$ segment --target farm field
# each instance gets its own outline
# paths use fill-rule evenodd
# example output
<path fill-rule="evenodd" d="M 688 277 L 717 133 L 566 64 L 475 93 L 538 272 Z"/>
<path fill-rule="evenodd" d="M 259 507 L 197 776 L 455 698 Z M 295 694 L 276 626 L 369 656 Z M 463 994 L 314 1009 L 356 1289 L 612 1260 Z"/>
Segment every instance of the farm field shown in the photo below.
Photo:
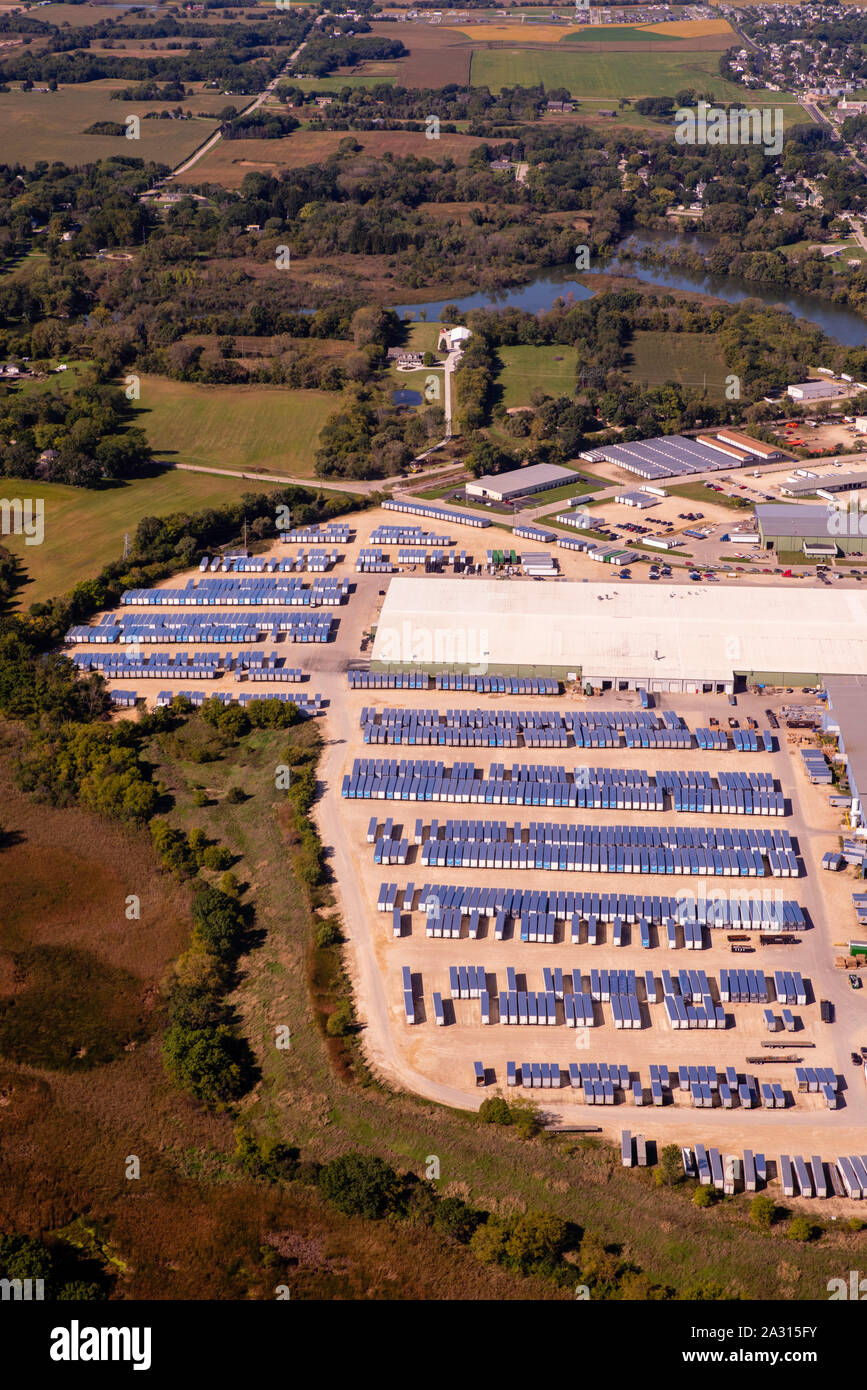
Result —
<path fill-rule="evenodd" d="M 211 475 L 168 470 L 152 477 L 139 479 L 100 491 L 29 481 L 26 496 L 45 503 L 45 535 L 42 545 L 27 546 L 21 536 L 5 536 L 2 543 L 21 558 L 31 580 L 18 590 L 14 600 L 24 611 L 32 603 L 69 591 L 77 583 L 94 575 L 107 563 L 122 555 L 125 532 L 132 534 L 142 516 L 167 514 L 179 510 L 196 510 L 234 500 L 247 491 L 265 491 L 267 485 Z"/>
<path fill-rule="evenodd" d="M 742 103 L 748 96 L 750 105 L 772 104 L 779 105 L 791 104 L 793 98 L 787 94 L 756 91 L 749 92 L 719 76 L 715 54 L 685 50 L 681 53 L 645 53 L 637 63 L 633 54 L 598 53 L 505 49 L 478 49 L 474 52 L 471 70 L 471 84 L 497 90 L 505 86 L 542 84 L 547 88 L 564 87 L 579 99 L 607 99 L 613 101 L 620 97 L 673 96 L 679 90 L 692 86 L 712 93 L 715 99 Z"/>
<path fill-rule="evenodd" d="M 323 163 L 337 150 L 342 140 L 352 138 L 361 146 L 364 154 L 381 157 L 389 153 L 402 157 L 410 154 L 440 162 L 450 158 L 457 164 L 467 164 L 470 154 L 481 142 L 477 136 L 442 133 L 438 140 L 428 140 L 423 131 L 328 131 L 299 129 L 283 139 L 221 141 L 187 172 L 176 179 L 175 183 L 197 185 L 204 180 L 215 180 L 228 189 L 239 187 L 247 173 L 253 170 L 266 172 Z M 503 142 L 487 141 L 493 146 Z"/>
<path fill-rule="evenodd" d="M 653 387 L 672 381 L 686 387 L 701 389 L 706 375 L 708 396 L 712 399 L 723 400 L 727 367 L 712 335 L 676 334 L 661 332 L 640 331 L 635 333 L 631 347 L 633 362 L 626 372 L 632 380 Z"/>
<path fill-rule="evenodd" d="M 396 63 L 389 64 L 390 76 L 384 76 L 363 71 L 364 64 L 352 69 L 347 69 L 345 73 L 319 78 L 292 78 L 292 85 L 305 92 L 330 93 L 338 92 L 345 87 L 368 87 L 380 84 L 393 85 L 395 80 L 394 71 Z"/>
<path fill-rule="evenodd" d="M 409 56 L 382 65 L 400 86 L 436 89 L 453 82 L 463 84 L 468 83 L 472 40 L 460 30 L 404 21 L 396 32 L 394 23 L 371 24 L 371 34 L 390 39 L 398 37 L 410 51 Z M 371 72 L 371 65 L 364 65 L 364 73 Z M 347 77 L 344 81 L 354 82 L 355 78 Z"/>
<path fill-rule="evenodd" d="M 0 94 L 0 123 L 7 145 L 14 147 L 16 160 L 31 165 L 40 160 L 60 161 L 75 165 L 114 156 L 139 158 L 172 165 L 181 161 L 218 127 L 216 120 L 194 118 L 189 121 L 141 119 L 139 140 L 116 136 L 84 135 L 83 131 L 99 120 L 123 123 L 127 115 L 172 109 L 178 102 L 149 102 L 136 105 L 110 99 L 113 92 L 131 84 L 115 79 L 106 80 L 64 87 L 55 92 L 20 91 L 19 87 Z M 206 94 L 197 93 L 183 101 L 184 110 L 220 110 L 227 100 L 214 92 Z"/>
<path fill-rule="evenodd" d="M 557 345 L 532 346 L 522 345 L 498 348 L 498 354 L 502 367 L 497 380 L 502 402 L 506 407 L 529 406 L 532 390 L 538 389 L 554 397 L 574 395 L 578 352 L 572 347 Z"/>
<path fill-rule="evenodd" d="M 313 455 L 321 428 L 340 401 L 340 393 L 315 390 L 294 390 L 277 387 L 237 386 L 214 387 L 172 381 L 154 376 L 142 376 L 138 423 L 143 427 L 156 454 L 172 462 L 249 471 L 267 471 L 312 477 Z"/>

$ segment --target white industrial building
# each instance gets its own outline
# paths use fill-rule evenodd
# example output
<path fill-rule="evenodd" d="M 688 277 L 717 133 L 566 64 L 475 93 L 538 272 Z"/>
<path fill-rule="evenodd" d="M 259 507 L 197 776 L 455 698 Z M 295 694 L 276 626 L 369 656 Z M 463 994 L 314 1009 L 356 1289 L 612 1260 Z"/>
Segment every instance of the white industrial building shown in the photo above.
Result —
<path fill-rule="evenodd" d="M 496 674 L 537 674 L 580 679 L 602 688 L 704 693 L 731 691 L 739 682 L 780 685 L 812 685 L 827 675 L 867 675 L 867 598 L 855 591 L 798 590 L 796 602 L 786 586 L 726 588 L 574 582 L 545 585 L 483 580 L 469 584 L 461 579 L 431 577 L 392 579 L 378 624 L 372 654 L 372 669 L 477 669 Z"/>
<path fill-rule="evenodd" d="M 787 387 L 787 394 L 791 399 L 799 401 L 806 400 L 818 400 L 845 394 L 845 388 L 833 382 L 826 380 L 818 381 L 812 380 L 800 383 L 792 384 Z"/>
<path fill-rule="evenodd" d="M 540 464 L 512 470 L 494 475 L 484 475 L 465 485 L 466 496 L 498 501 L 504 501 L 519 496 L 547 490 L 578 481 L 575 471 L 556 465 Z"/>

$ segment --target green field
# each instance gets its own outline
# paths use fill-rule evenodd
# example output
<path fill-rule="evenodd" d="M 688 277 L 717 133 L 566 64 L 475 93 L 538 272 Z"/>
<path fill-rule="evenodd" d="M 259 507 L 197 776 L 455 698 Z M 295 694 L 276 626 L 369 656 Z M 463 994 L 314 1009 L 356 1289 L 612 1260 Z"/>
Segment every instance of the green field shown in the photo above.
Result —
<path fill-rule="evenodd" d="M 329 93 L 338 92 L 345 87 L 367 87 L 383 84 L 391 86 L 395 80 L 393 76 L 385 76 L 377 74 L 350 72 L 342 76 L 332 76 L 317 78 L 291 79 L 291 84 L 306 92 L 316 92 Z"/>
<path fill-rule="evenodd" d="M 341 399 L 338 392 L 251 386 L 208 386 L 177 382 L 154 376 L 141 377 L 138 422 L 146 432 L 156 454 L 167 461 L 246 471 L 268 471 L 294 476 L 313 477 L 314 454 L 320 430 Z"/>
<path fill-rule="evenodd" d="M 708 503 L 713 505 L 741 511 L 751 510 L 754 504 L 748 500 L 722 493 L 715 492 L 700 483 L 665 486 L 669 494 L 682 497 L 691 501 Z"/>
<path fill-rule="evenodd" d="M 653 387 L 672 382 L 688 388 L 700 390 L 706 384 L 708 398 L 715 400 L 724 400 L 727 367 L 713 335 L 668 333 L 663 331 L 637 331 L 631 345 L 632 363 L 627 369 L 628 376 L 635 382 Z"/>
<path fill-rule="evenodd" d="M 500 347 L 498 354 L 502 367 L 497 380 L 502 394 L 502 402 L 506 407 L 529 406 L 531 393 L 535 388 L 553 397 L 564 396 L 572 398 L 575 394 L 577 354 L 573 347 L 559 345 L 531 346 Z"/>
<path fill-rule="evenodd" d="M 616 42 L 668 42 L 677 41 L 678 36 L 670 33 L 657 33 L 625 25 L 617 25 L 614 33 L 611 26 L 595 26 L 565 35 L 557 42 L 564 43 L 593 42 L 609 43 Z M 528 33 L 528 39 L 531 35 L 531 29 Z"/>
<path fill-rule="evenodd" d="M 679 90 L 690 87 L 713 93 L 714 98 L 752 106 L 792 104 L 793 98 L 787 93 L 748 91 L 719 77 L 717 53 L 696 51 L 680 53 L 574 53 L 503 48 L 474 51 L 472 59 L 470 84 L 498 91 L 507 86 L 531 86 L 542 83 L 547 89 L 561 87 L 569 90 L 575 98 L 616 101 L 619 97 L 672 96 Z"/>
<path fill-rule="evenodd" d="M 266 484 L 257 485 L 235 479 L 170 470 L 151 478 L 138 479 L 103 492 L 29 481 L 5 489 L 5 496 L 17 495 L 45 502 L 43 544 L 26 546 L 23 536 L 3 536 L 3 544 L 20 557 L 32 582 L 23 584 L 16 595 L 17 605 L 26 610 L 29 604 L 68 591 L 75 583 L 95 575 L 105 564 L 122 556 L 126 532 L 132 536 L 142 516 L 165 514 L 180 510 L 197 510 L 237 499 L 245 492 L 266 490 Z"/>
<path fill-rule="evenodd" d="M 4 132 L 6 148 L 14 151 L 14 159 L 29 166 L 39 160 L 63 162 L 73 166 L 113 156 L 142 158 L 170 165 L 178 164 L 217 128 L 218 121 L 194 118 L 190 121 L 143 119 L 147 112 L 170 110 L 179 103 L 165 102 L 129 103 L 111 99 L 111 92 L 134 84 L 112 79 L 61 87 L 57 92 L 21 91 L 19 86 L 0 94 L 0 127 Z M 82 134 L 96 121 L 124 122 L 131 113 L 140 117 L 140 139 Z M 185 110 L 215 112 L 226 105 L 226 98 L 215 92 L 197 92 L 180 103 Z"/>

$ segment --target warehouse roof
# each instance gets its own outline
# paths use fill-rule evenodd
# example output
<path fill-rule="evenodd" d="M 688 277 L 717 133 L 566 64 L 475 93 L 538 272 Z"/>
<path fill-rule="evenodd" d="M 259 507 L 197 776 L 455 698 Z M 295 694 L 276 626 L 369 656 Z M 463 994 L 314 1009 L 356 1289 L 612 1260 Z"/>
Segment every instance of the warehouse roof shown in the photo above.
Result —
<path fill-rule="evenodd" d="M 372 653 L 374 661 L 394 664 L 416 660 L 441 664 L 488 663 L 506 670 L 531 666 L 576 667 L 607 677 L 729 680 L 733 671 L 777 671 L 867 675 L 867 601 L 856 591 L 799 590 L 795 601 L 787 586 L 713 587 L 564 582 L 544 586 L 431 577 L 392 579 L 383 605 Z"/>
<path fill-rule="evenodd" d="M 867 485 L 867 471 L 854 471 L 829 474 L 820 474 L 807 478 L 792 478 L 780 486 L 780 491 L 794 495 L 807 495 L 817 492 L 821 489 L 826 491 L 843 492 L 852 489 L 859 489 Z"/>
<path fill-rule="evenodd" d="M 829 508 L 828 504 L 818 505 L 810 505 L 774 503 L 772 504 L 760 504 L 755 507 L 755 518 L 761 529 L 766 535 L 792 537 L 830 535 L 828 526 Z"/>
<path fill-rule="evenodd" d="M 518 493 L 533 487 L 541 487 L 546 484 L 554 485 L 568 481 L 578 481 L 574 471 L 557 465 L 538 464 L 493 475 L 485 475 L 471 481 L 468 485 L 469 489 L 483 488 L 503 494 Z"/>
<path fill-rule="evenodd" d="M 826 680 L 825 684 L 829 699 L 830 712 L 839 726 L 854 786 L 860 796 L 867 796 L 867 719 L 867 677 L 855 675 L 836 676 Z"/>

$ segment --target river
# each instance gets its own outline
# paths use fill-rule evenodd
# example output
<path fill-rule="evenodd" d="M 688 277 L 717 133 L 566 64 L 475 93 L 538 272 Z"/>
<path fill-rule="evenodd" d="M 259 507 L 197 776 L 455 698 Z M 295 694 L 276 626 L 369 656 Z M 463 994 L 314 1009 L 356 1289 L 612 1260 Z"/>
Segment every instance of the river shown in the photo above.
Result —
<path fill-rule="evenodd" d="M 804 293 L 777 293 L 759 283 L 748 282 L 737 277 L 693 273 L 683 270 L 670 270 L 658 265 L 643 265 L 636 261 L 616 256 L 605 263 L 604 272 L 580 272 L 586 277 L 601 273 L 611 274 L 618 272 L 660 289 L 673 289 L 710 295 L 732 304 L 754 299 L 770 307 L 783 308 L 796 317 L 810 321 L 830 338 L 845 346 L 863 346 L 867 341 L 867 324 L 854 312 L 815 295 Z M 513 306 L 535 314 L 550 309 L 558 296 L 580 302 L 592 298 L 594 291 L 576 280 L 574 267 L 570 265 L 542 271 L 529 283 L 499 292 L 474 294 L 445 300 L 396 306 L 394 311 L 401 317 L 409 314 L 416 319 L 423 309 L 429 322 L 437 322 L 445 305 L 455 305 L 462 313 L 471 309 Z M 696 238 L 632 236 L 625 243 L 635 255 L 645 246 L 662 244 L 688 246 L 700 251 L 709 245 Z"/>

